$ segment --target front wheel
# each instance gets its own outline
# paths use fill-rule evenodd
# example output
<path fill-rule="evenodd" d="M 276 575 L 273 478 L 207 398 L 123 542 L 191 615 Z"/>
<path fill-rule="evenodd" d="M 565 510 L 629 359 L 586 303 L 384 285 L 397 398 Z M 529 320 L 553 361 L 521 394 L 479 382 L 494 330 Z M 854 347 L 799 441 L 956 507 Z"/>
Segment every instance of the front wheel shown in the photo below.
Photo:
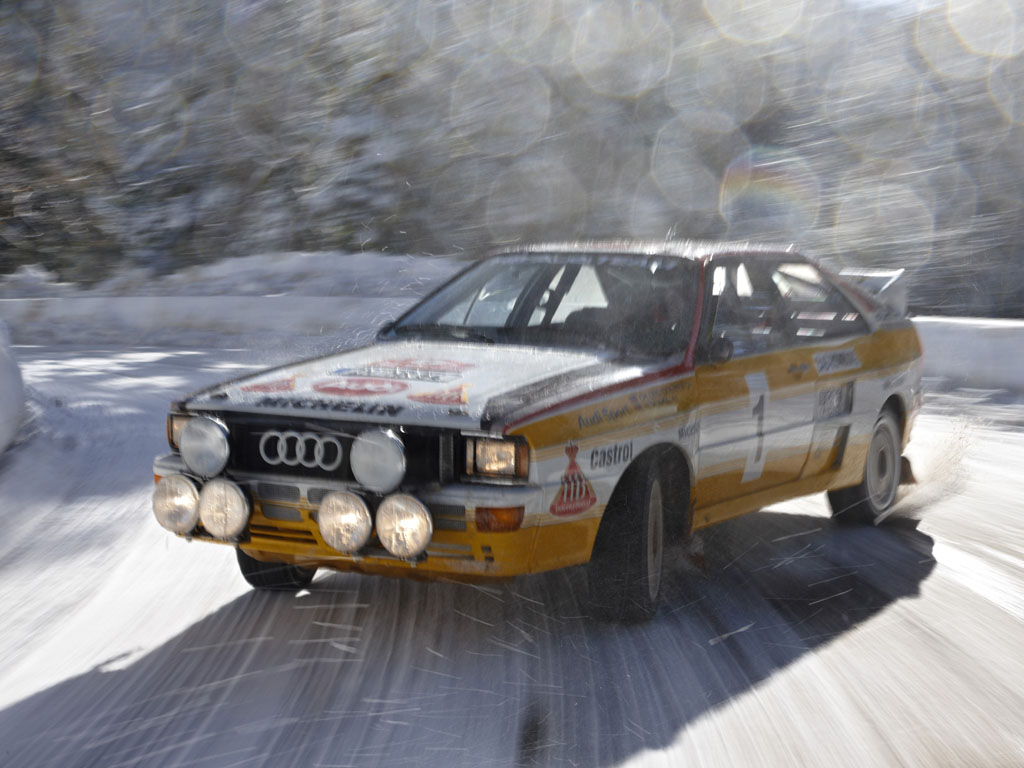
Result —
<path fill-rule="evenodd" d="M 859 485 L 828 492 L 828 498 L 832 511 L 832 517 L 840 522 L 864 524 L 876 524 L 889 514 L 895 502 L 901 474 L 900 443 L 899 427 L 893 414 L 885 409 L 879 416 L 874 426 L 868 451 L 863 479 Z"/>
<path fill-rule="evenodd" d="M 600 618 L 626 622 L 648 620 L 656 613 L 662 578 L 665 526 L 664 513 L 663 484 L 655 461 L 648 461 L 630 469 L 610 501 L 596 539 L 593 553 L 587 572 L 591 613 Z"/>
<path fill-rule="evenodd" d="M 243 577 L 251 586 L 257 589 L 284 590 L 296 590 L 309 586 L 316 572 L 316 568 L 306 568 L 286 563 L 271 563 L 260 561 L 248 555 L 240 549 L 236 549 L 238 564 Z"/>

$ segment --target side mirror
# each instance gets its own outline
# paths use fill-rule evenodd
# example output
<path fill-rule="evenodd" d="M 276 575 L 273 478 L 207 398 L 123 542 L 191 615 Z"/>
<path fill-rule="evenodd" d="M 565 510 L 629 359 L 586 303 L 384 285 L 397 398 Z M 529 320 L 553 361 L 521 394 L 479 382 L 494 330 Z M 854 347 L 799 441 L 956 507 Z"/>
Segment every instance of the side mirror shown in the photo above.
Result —
<path fill-rule="evenodd" d="M 734 345 L 730 339 L 723 337 L 719 337 L 712 340 L 708 349 L 708 360 L 712 363 L 725 363 L 732 359 L 734 352 Z"/>

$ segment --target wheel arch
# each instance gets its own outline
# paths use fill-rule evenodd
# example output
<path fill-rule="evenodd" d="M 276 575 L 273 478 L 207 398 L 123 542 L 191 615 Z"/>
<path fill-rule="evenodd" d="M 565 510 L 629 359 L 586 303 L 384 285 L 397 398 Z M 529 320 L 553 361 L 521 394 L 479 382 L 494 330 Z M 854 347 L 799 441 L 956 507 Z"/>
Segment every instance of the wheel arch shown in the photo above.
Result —
<path fill-rule="evenodd" d="M 671 443 L 661 443 L 649 447 L 636 456 L 622 474 L 613 490 L 609 506 L 622 494 L 628 476 L 641 470 L 653 461 L 657 467 L 663 483 L 667 485 L 664 491 L 664 502 L 669 505 L 667 524 L 672 536 L 689 535 L 692 525 L 693 495 L 693 466 L 689 456 L 682 448 Z"/>
<path fill-rule="evenodd" d="M 889 410 L 896 419 L 899 429 L 899 434 L 902 441 L 906 433 L 906 427 L 907 409 L 902 397 L 898 394 L 893 394 L 885 401 L 879 413 Z"/>

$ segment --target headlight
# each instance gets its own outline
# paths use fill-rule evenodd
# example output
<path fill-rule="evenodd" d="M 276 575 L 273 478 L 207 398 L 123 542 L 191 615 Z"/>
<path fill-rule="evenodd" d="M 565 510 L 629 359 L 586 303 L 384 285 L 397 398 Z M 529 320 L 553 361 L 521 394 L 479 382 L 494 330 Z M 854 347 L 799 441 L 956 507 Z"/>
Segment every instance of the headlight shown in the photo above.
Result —
<path fill-rule="evenodd" d="M 171 413 L 167 415 L 166 424 L 166 433 L 168 442 L 171 448 L 176 451 L 179 450 L 180 442 L 182 433 L 185 427 L 193 417 L 192 415 Z"/>
<path fill-rule="evenodd" d="M 189 469 L 204 478 L 215 476 L 223 470 L 227 463 L 230 450 L 227 430 L 222 424 L 210 418 L 204 417 L 195 417 L 188 421 L 181 434 L 180 443 L 180 450 L 182 458 Z"/>
<path fill-rule="evenodd" d="M 355 552 L 364 546 L 371 535 L 373 524 L 370 513 L 364 501 L 357 495 L 347 492 L 330 492 L 323 497 L 316 519 L 319 529 L 324 540 L 331 548 L 346 554 Z"/>
<path fill-rule="evenodd" d="M 395 489 L 401 482 L 405 474 L 406 464 L 404 444 L 392 431 L 378 430 L 368 430 L 359 434 L 353 442 L 350 452 L 350 466 L 355 479 L 363 486 L 373 491 L 384 493 Z"/>
<path fill-rule="evenodd" d="M 413 497 L 405 494 L 395 494 L 385 498 L 377 509 L 376 518 L 377 534 L 384 548 L 397 557 L 411 560 L 426 549 L 433 532 L 431 516 L 423 504 Z"/>
<path fill-rule="evenodd" d="M 175 533 L 187 533 L 194 528 L 199 518 L 198 502 L 199 493 L 194 483 L 188 478 L 182 475 L 168 475 L 160 479 L 153 492 L 153 509 L 155 517 L 162 527 Z"/>
<path fill-rule="evenodd" d="M 235 484 L 227 480 L 218 478 L 207 483 L 199 495 L 199 517 L 205 530 L 218 539 L 232 539 L 243 531 L 249 518 L 250 511 L 248 501 L 241 489 Z"/>
<path fill-rule="evenodd" d="M 466 442 L 466 472 L 470 475 L 483 475 L 526 478 L 529 473 L 529 452 L 527 443 L 519 441 L 481 438 L 468 438 Z"/>

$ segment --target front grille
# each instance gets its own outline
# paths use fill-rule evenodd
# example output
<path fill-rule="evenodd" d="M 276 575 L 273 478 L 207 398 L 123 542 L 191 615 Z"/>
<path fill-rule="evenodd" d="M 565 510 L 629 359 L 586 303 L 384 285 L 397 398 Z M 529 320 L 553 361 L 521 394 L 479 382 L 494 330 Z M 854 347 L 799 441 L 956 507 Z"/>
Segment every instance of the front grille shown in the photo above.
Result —
<path fill-rule="evenodd" d="M 263 502 L 260 507 L 265 518 L 276 520 L 295 522 L 302 522 L 303 518 L 300 509 Z"/>
<path fill-rule="evenodd" d="M 300 495 L 300 489 L 296 486 L 262 482 L 257 485 L 256 493 L 260 498 L 271 501 L 298 502 Z"/>
<path fill-rule="evenodd" d="M 297 545 L 315 550 L 322 548 L 313 531 L 308 528 L 274 524 L 275 517 L 267 513 L 267 504 L 262 504 L 264 520 L 249 523 L 249 542 L 258 547 L 261 543 L 265 546 L 271 543 L 285 546 L 290 550 Z M 428 558 L 440 558 L 448 560 L 476 560 L 471 544 L 447 541 L 439 541 L 435 539 L 428 545 L 424 555 Z M 448 507 L 451 516 L 437 516 L 436 507 L 430 510 L 435 530 L 466 530 L 465 511 L 460 507 Z M 381 546 L 376 536 L 357 553 L 357 557 L 372 557 L 390 560 L 398 559 Z M 489 552 L 489 547 L 484 547 L 484 559 L 493 562 L 494 558 Z M 460 521 L 455 518 L 455 509 L 462 510 L 464 518 Z M 295 514 L 302 520 L 302 514 L 295 510 Z"/>
<path fill-rule="evenodd" d="M 428 507 L 432 517 L 434 530 L 441 530 L 466 531 L 466 512 L 463 506 L 434 504 Z"/>
<path fill-rule="evenodd" d="M 307 544 L 313 546 L 318 544 L 317 540 L 313 533 L 307 530 L 277 527 L 278 526 L 250 524 L 249 529 L 250 537 L 269 539 L 290 543 Z"/>
<path fill-rule="evenodd" d="M 231 453 L 228 470 L 329 480 L 355 482 L 348 462 L 352 443 L 359 432 L 376 428 L 370 424 L 307 419 L 285 423 L 280 418 L 223 414 L 230 433 Z M 451 482 L 454 463 L 455 432 L 401 426 L 397 431 L 405 446 L 407 467 L 405 483 Z M 268 462 L 260 450 L 260 441 L 269 431 L 311 433 L 319 437 L 336 439 L 342 448 L 341 460 L 336 460 L 333 441 L 328 445 L 323 462 L 329 467 L 293 465 L 280 461 Z M 276 487 L 272 484 L 261 484 L 260 492 L 265 498 L 283 501 L 295 501 L 285 497 L 287 486 Z M 278 456 L 268 445 L 266 451 L 274 460 Z M 289 453 L 286 458 L 294 463 L 294 453 Z"/>

